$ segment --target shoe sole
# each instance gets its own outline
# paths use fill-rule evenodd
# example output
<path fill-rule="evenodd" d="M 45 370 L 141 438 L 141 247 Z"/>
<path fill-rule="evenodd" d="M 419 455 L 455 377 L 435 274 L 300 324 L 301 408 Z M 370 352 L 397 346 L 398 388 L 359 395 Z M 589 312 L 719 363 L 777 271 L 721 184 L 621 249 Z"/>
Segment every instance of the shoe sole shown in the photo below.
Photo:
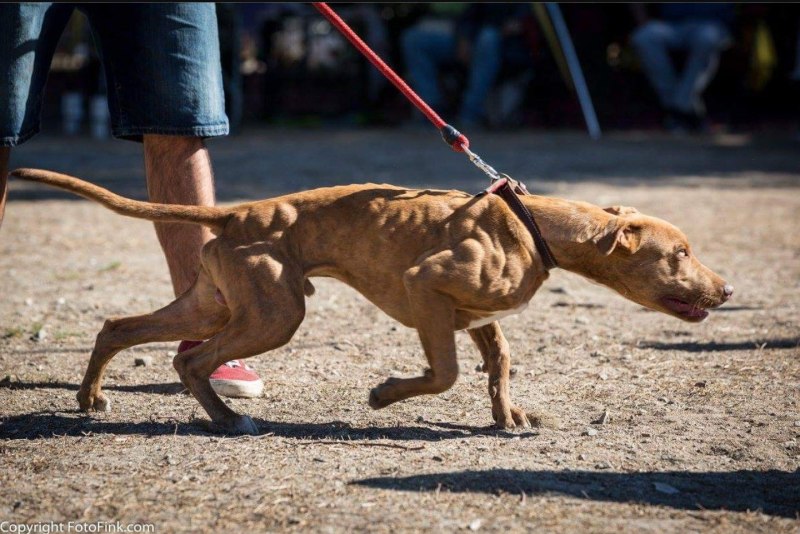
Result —
<path fill-rule="evenodd" d="M 210 384 L 212 388 L 218 395 L 234 398 L 253 398 L 260 397 L 263 391 L 263 381 L 260 379 L 254 381 L 224 380 L 210 379 Z"/>

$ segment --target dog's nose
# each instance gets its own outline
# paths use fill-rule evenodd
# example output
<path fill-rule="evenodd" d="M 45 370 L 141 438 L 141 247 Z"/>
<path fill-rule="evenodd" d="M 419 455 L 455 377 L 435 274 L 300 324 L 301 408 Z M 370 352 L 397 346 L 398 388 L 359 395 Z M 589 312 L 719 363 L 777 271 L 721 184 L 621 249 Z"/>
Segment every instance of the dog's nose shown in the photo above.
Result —
<path fill-rule="evenodd" d="M 734 286 L 730 284 L 726 284 L 723 288 L 723 295 L 725 299 L 726 300 L 730 298 L 733 295 L 734 291 Z"/>

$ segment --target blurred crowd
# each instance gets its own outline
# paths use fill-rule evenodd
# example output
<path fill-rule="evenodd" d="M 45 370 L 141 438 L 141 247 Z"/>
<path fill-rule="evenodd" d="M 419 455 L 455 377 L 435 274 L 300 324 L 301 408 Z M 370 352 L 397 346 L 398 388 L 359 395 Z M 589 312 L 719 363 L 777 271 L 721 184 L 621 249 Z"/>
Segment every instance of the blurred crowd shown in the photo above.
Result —
<path fill-rule="evenodd" d="M 800 110 L 800 6 L 796 4 L 690 3 L 662 4 L 559 4 L 600 123 L 606 129 L 644 128 L 664 129 L 677 134 L 702 133 L 718 130 L 750 130 L 773 126 L 797 129 Z M 543 4 L 531 3 L 334 3 L 331 7 L 441 115 L 459 128 L 581 128 L 584 121 L 563 44 Z M 247 123 L 389 125 L 413 128 L 423 125 L 423 117 L 308 3 L 217 3 L 227 110 L 234 131 Z M 88 129 L 97 137 L 108 136 L 102 71 L 85 22 L 77 12 L 60 42 L 50 76 L 45 119 L 59 120 L 68 134 Z"/>

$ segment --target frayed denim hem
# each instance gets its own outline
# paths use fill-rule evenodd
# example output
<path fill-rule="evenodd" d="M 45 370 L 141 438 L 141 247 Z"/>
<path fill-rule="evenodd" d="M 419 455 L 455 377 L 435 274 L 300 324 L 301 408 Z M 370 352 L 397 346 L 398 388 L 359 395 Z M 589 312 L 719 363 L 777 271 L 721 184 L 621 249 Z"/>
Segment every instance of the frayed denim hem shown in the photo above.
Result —
<path fill-rule="evenodd" d="M 227 122 L 215 125 L 187 127 L 164 127 L 160 126 L 144 127 L 134 127 L 116 128 L 112 129 L 112 133 L 115 138 L 142 142 L 143 135 L 152 134 L 207 138 L 211 137 L 224 136 L 229 134 L 229 126 Z"/>

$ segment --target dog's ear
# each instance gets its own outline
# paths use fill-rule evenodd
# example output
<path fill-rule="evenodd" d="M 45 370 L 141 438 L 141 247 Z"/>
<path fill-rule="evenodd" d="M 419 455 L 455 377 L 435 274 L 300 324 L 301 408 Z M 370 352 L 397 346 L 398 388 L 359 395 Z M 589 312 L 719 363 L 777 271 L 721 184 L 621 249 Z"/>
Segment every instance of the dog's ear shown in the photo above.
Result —
<path fill-rule="evenodd" d="M 635 214 L 639 213 L 637 209 L 632 207 L 622 206 L 612 206 L 602 209 L 605 211 L 613 215 L 620 216 L 626 216 Z"/>
<path fill-rule="evenodd" d="M 618 247 L 625 250 L 629 253 L 634 253 L 639 249 L 641 242 L 641 227 L 624 220 L 616 216 L 609 222 L 604 231 L 597 236 L 594 241 L 601 253 L 605 255 L 609 255 Z"/>

